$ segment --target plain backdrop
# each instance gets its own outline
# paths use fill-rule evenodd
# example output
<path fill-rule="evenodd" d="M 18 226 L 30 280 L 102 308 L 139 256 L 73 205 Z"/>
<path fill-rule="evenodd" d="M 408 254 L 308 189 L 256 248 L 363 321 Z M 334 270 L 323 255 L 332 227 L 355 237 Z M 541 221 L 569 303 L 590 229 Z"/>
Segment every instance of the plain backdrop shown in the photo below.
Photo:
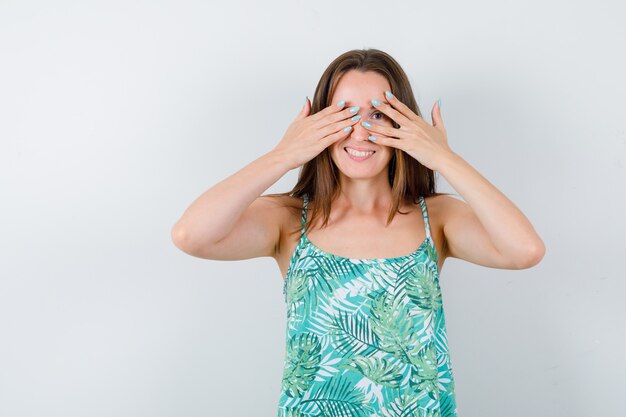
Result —
<path fill-rule="evenodd" d="M 625 25 L 626 7 L 622 1 L 361 1 L 357 2 L 303 1 L 1 1 L 0 14 L 0 415 L 4 417 L 197 416 L 242 417 L 275 416 L 284 358 L 285 318 L 281 273 L 270 257 L 233 262 L 203 260 L 185 254 L 173 245 L 169 232 L 186 207 L 204 191 L 273 148 L 315 88 L 325 67 L 348 49 L 379 48 L 394 56 L 407 72 L 424 118 L 430 123 L 432 106 L 440 98 L 450 146 L 505 194 L 525 213 L 547 245 L 543 262 L 527 270 L 498 270 L 448 258 L 440 275 L 459 417 L 622 416 L 625 328 L 624 239 L 626 235 Z M 287 192 L 295 183 L 299 170 L 292 170 L 266 192 Z M 439 175 L 439 191 L 453 191 Z"/>

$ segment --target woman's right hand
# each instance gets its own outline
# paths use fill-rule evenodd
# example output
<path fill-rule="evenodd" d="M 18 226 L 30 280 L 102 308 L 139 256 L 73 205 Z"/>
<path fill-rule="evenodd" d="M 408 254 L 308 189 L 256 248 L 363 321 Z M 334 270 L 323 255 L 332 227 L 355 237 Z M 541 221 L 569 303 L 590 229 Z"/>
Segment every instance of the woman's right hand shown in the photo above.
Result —
<path fill-rule="evenodd" d="M 311 105 L 308 97 L 301 111 L 287 129 L 282 139 L 272 151 L 279 154 L 284 161 L 289 164 L 289 170 L 294 169 L 313 159 L 327 147 L 350 134 L 353 128 L 352 126 L 358 122 L 358 117 L 355 121 L 350 119 L 358 113 L 358 106 L 347 108 L 343 102 L 340 107 L 335 103 L 310 116 Z M 347 131 L 343 129 L 350 127 Z"/>

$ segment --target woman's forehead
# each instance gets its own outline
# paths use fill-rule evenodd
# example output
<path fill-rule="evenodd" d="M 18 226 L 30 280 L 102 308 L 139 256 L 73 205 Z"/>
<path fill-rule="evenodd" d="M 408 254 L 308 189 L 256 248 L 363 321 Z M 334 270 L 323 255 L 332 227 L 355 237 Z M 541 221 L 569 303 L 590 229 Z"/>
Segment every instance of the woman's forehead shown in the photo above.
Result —
<path fill-rule="evenodd" d="M 361 99 L 361 101 L 368 101 L 373 98 L 378 98 L 384 96 L 384 91 L 390 89 L 387 79 L 382 75 L 372 71 L 363 72 L 352 70 L 344 74 L 340 79 L 336 86 L 333 96 L 333 98 L 351 100 Z"/>

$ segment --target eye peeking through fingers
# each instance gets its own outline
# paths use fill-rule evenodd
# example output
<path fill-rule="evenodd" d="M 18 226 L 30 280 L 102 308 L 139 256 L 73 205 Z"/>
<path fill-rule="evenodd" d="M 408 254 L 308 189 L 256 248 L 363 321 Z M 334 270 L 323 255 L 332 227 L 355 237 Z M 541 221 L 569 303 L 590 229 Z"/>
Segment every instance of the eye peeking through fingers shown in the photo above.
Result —
<path fill-rule="evenodd" d="M 379 111 L 374 111 L 370 116 L 370 117 L 373 122 L 374 123 L 378 125 L 392 125 L 393 122 L 391 118 L 383 113 Z"/>

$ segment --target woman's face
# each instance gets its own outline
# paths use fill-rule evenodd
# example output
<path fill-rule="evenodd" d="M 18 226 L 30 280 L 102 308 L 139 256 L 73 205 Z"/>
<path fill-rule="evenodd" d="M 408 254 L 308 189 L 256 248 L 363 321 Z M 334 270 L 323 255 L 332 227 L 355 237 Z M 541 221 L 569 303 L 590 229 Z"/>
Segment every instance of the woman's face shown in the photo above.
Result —
<path fill-rule="evenodd" d="M 361 122 L 369 122 L 372 126 L 379 125 L 393 127 L 392 120 L 383 113 L 372 106 L 371 99 L 376 99 L 381 102 L 386 102 L 384 92 L 391 89 L 387 80 L 384 76 L 372 71 L 363 72 L 356 70 L 350 70 L 341 77 L 331 100 L 332 105 L 336 105 L 342 99 L 346 101 L 346 107 L 361 106 L 357 113 L 362 116 L 347 137 L 332 144 L 329 148 L 330 155 L 333 161 L 342 173 L 351 179 L 364 178 L 372 178 L 383 174 L 387 179 L 387 166 L 394 152 L 394 148 L 377 144 L 367 138 L 371 135 L 376 136 L 361 125 Z M 351 157 L 346 148 L 364 151 L 375 151 L 372 155 L 365 158 Z"/>

